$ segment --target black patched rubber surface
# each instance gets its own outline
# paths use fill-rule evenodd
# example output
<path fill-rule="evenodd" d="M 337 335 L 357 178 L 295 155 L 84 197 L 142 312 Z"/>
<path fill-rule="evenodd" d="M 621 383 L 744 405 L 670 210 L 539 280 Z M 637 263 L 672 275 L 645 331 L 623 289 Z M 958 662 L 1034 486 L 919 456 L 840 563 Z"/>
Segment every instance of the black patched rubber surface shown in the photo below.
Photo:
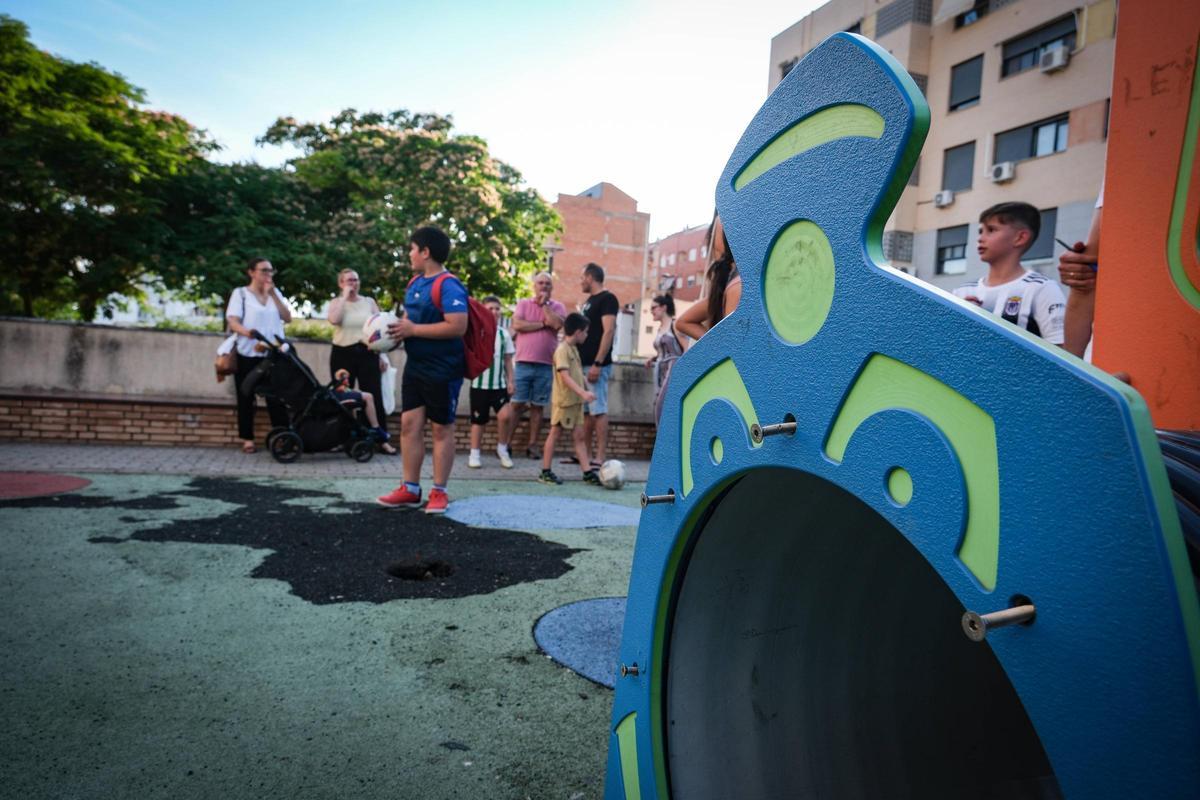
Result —
<path fill-rule="evenodd" d="M 183 507 L 190 497 L 218 500 L 238 506 L 235 510 L 209 517 L 177 520 L 132 532 L 127 538 L 104 536 L 91 539 L 97 546 L 118 547 L 129 539 L 151 542 L 189 542 L 199 544 L 236 545 L 271 551 L 249 577 L 287 581 L 295 595 L 315 604 L 354 602 L 381 603 L 404 598 L 455 598 L 489 593 L 514 584 L 560 577 L 573 568 L 567 561 L 577 550 L 523 532 L 467 526 L 441 515 L 427 515 L 418 510 L 385 510 L 373 504 L 346 502 L 340 494 L 299 489 L 277 484 L 222 478 L 193 478 L 184 490 L 156 497 L 125 499 L 88 495 L 58 495 L 0 502 L 0 508 L 118 508 L 134 511 L 158 511 Z M 444 563 L 449 569 L 420 570 L 412 579 L 389 573 L 409 574 L 397 564 Z M 122 516 L 125 523 L 161 523 L 162 515 Z"/>

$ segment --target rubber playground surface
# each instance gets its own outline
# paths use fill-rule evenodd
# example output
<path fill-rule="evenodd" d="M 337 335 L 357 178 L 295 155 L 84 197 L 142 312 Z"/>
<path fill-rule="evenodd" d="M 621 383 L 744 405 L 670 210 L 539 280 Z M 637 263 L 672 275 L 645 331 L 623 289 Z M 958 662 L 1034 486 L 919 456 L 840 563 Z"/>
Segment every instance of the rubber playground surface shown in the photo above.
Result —
<path fill-rule="evenodd" d="M 375 508 L 372 498 L 394 487 L 395 479 L 80 472 L 41 481 L 13 468 L 14 449 L 0 449 L 0 616 L 0 696 L 8 727 L 0 751 L 0 795 L 24 798 L 596 798 L 601 797 L 612 691 L 549 659 L 534 640 L 533 626 L 546 613 L 578 601 L 625 596 L 641 483 L 610 492 L 570 480 L 562 487 L 490 478 L 452 481 L 459 519 Z"/>

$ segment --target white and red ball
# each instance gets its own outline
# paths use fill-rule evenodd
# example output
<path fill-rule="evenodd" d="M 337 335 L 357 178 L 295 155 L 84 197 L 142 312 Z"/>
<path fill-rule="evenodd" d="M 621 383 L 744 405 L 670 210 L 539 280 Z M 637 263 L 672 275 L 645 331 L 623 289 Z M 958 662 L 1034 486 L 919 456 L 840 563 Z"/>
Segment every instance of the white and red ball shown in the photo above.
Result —
<path fill-rule="evenodd" d="M 393 339 L 387 332 L 388 326 L 399 321 L 395 314 L 388 312 L 378 312 L 370 316 L 364 324 L 362 340 L 371 351 L 379 353 L 390 352 L 401 346 L 403 340 Z"/>

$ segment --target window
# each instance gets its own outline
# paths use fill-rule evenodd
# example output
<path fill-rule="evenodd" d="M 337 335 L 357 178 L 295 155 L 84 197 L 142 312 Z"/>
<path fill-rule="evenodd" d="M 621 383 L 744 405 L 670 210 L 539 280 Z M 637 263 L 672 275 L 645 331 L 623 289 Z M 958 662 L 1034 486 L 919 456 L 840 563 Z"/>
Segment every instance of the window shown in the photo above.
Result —
<path fill-rule="evenodd" d="M 976 22 L 988 13 L 990 4 L 988 0 L 976 0 L 972 8 L 955 16 L 955 29 L 957 29 L 968 26 Z"/>
<path fill-rule="evenodd" d="M 861 34 L 861 20 L 844 30 L 845 32 L 855 34 Z"/>
<path fill-rule="evenodd" d="M 973 141 L 966 144 L 947 149 L 944 153 L 942 188 L 956 191 L 964 191 L 972 188 L 973 182 L 975 143 Z"/>
<path fill-rule="evenodd" d="M 1038 236 L 1030 247 L 1022 256 L 1022 261 L 1042 259 L 1049 259 L 1053 257 L 1054 239 L 1057 217 L 1057 208 L 1040 210 L 1040 230 Z"/>
<path fill-rule="evenodd" d="M 961 110 L 978 104 L 980 99 L 980 91 L 982 74 L 983 56 L 980 55 L 952 67 L 949 106 L 950 111 Z"/>
<path fill-rule="evenodd" d="M 654 327 L 651 325 L 647 325 L 649 326 L 645 326 L 645 333 L 648 334 L 653 334 L 654 332 Z"/>
<path fill-rule="evenodd" d="M 679 289 L 683 287 L 683 278 L 678 276 L 675 280 L 675 289 Z"/>
<path fill-rule="evenodd" d="M 943 275 L 958 275 L 966 273 L 966 247 L 970 229 L 969 224 L 947 228 L 939 229 L 937 233 L 936 274 Z"/>
<path fill-rule="evenodd" d="M 702 245 L 700 249 L 700 258 L 706 258 L 708 254 L 707 245 Z"/>
<path fill-rule="evenodd" d="M 1071 14 L 1023 36 L 1010 40 L 1003 45 L 1002 78 L 1019 73 L 1037 66 L 1041 57 L 1045 52 L 1062 46 L 1070 50 L 1074 48 L 1076 40 L 1075 15 Z"/>
<path fill-rule="evenodd" d="M 675 254 L 669 254 L 667 261 L 668 266 L 674 266 L 676 258 L 675 259 Z"/>
<path fill-rule="evenodd" d="M 665 266 L 665 260 L 666 262 L 665 256 L 660 254 L 658 258 L 658 266 L 661 268 Z"/>
<path fill-rule="evenodd" d="M 690 248 L 688 255 L 688 261 L 692 262 L 696 261 L 697 256 L 697 252 L 696 248 Z"/>
<path fill-rule="evenodd" d="M 687 276 L 687 287 L 691 287 L 695 286 L 696 280 L 696 274 L 692 274 Z"/>
<path fill-rule="evenodd" d="M 787 76 L 795 65 L 798 63 L 798 57 L 781 62 L 779 65 L 780 75 L 781 80 Z"/>
<path fill-rule="evenodd" d="M 995 140 L 995 159 L 997 163 L 1005 161 L 1017 161 L 1064 151 L 1067 147 L 1069 128 L 1068 117 L 1064 116 L 1038 122 L 998 134 Z"/>

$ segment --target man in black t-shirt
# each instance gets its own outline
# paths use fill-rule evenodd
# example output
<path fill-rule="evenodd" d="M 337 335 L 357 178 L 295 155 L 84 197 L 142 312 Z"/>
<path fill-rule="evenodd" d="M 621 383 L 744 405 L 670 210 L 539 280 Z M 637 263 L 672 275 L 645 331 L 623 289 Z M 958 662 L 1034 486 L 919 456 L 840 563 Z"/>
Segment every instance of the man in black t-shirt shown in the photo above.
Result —
<path fill-rule="evenodd" d="M 606 458 L 608 428 L 607 409 L 608 385 L 612 370 L 612 351 L 617 315 L 620 309 L 619 302 L 614 294 L 604 289 L 604 269 L 595 263 L 588 263 L 584 269 L 581 279 L 581 288 L 589 297 L 580 310 L 589 320 L 588 336 L 579 349 L 589 390 L 596 395 L 595 400 L 587 404 L 585 427 L 587 446 L 591 453 L 593 432 L 596 437 L 593 466 L 599 466 Z"/>

